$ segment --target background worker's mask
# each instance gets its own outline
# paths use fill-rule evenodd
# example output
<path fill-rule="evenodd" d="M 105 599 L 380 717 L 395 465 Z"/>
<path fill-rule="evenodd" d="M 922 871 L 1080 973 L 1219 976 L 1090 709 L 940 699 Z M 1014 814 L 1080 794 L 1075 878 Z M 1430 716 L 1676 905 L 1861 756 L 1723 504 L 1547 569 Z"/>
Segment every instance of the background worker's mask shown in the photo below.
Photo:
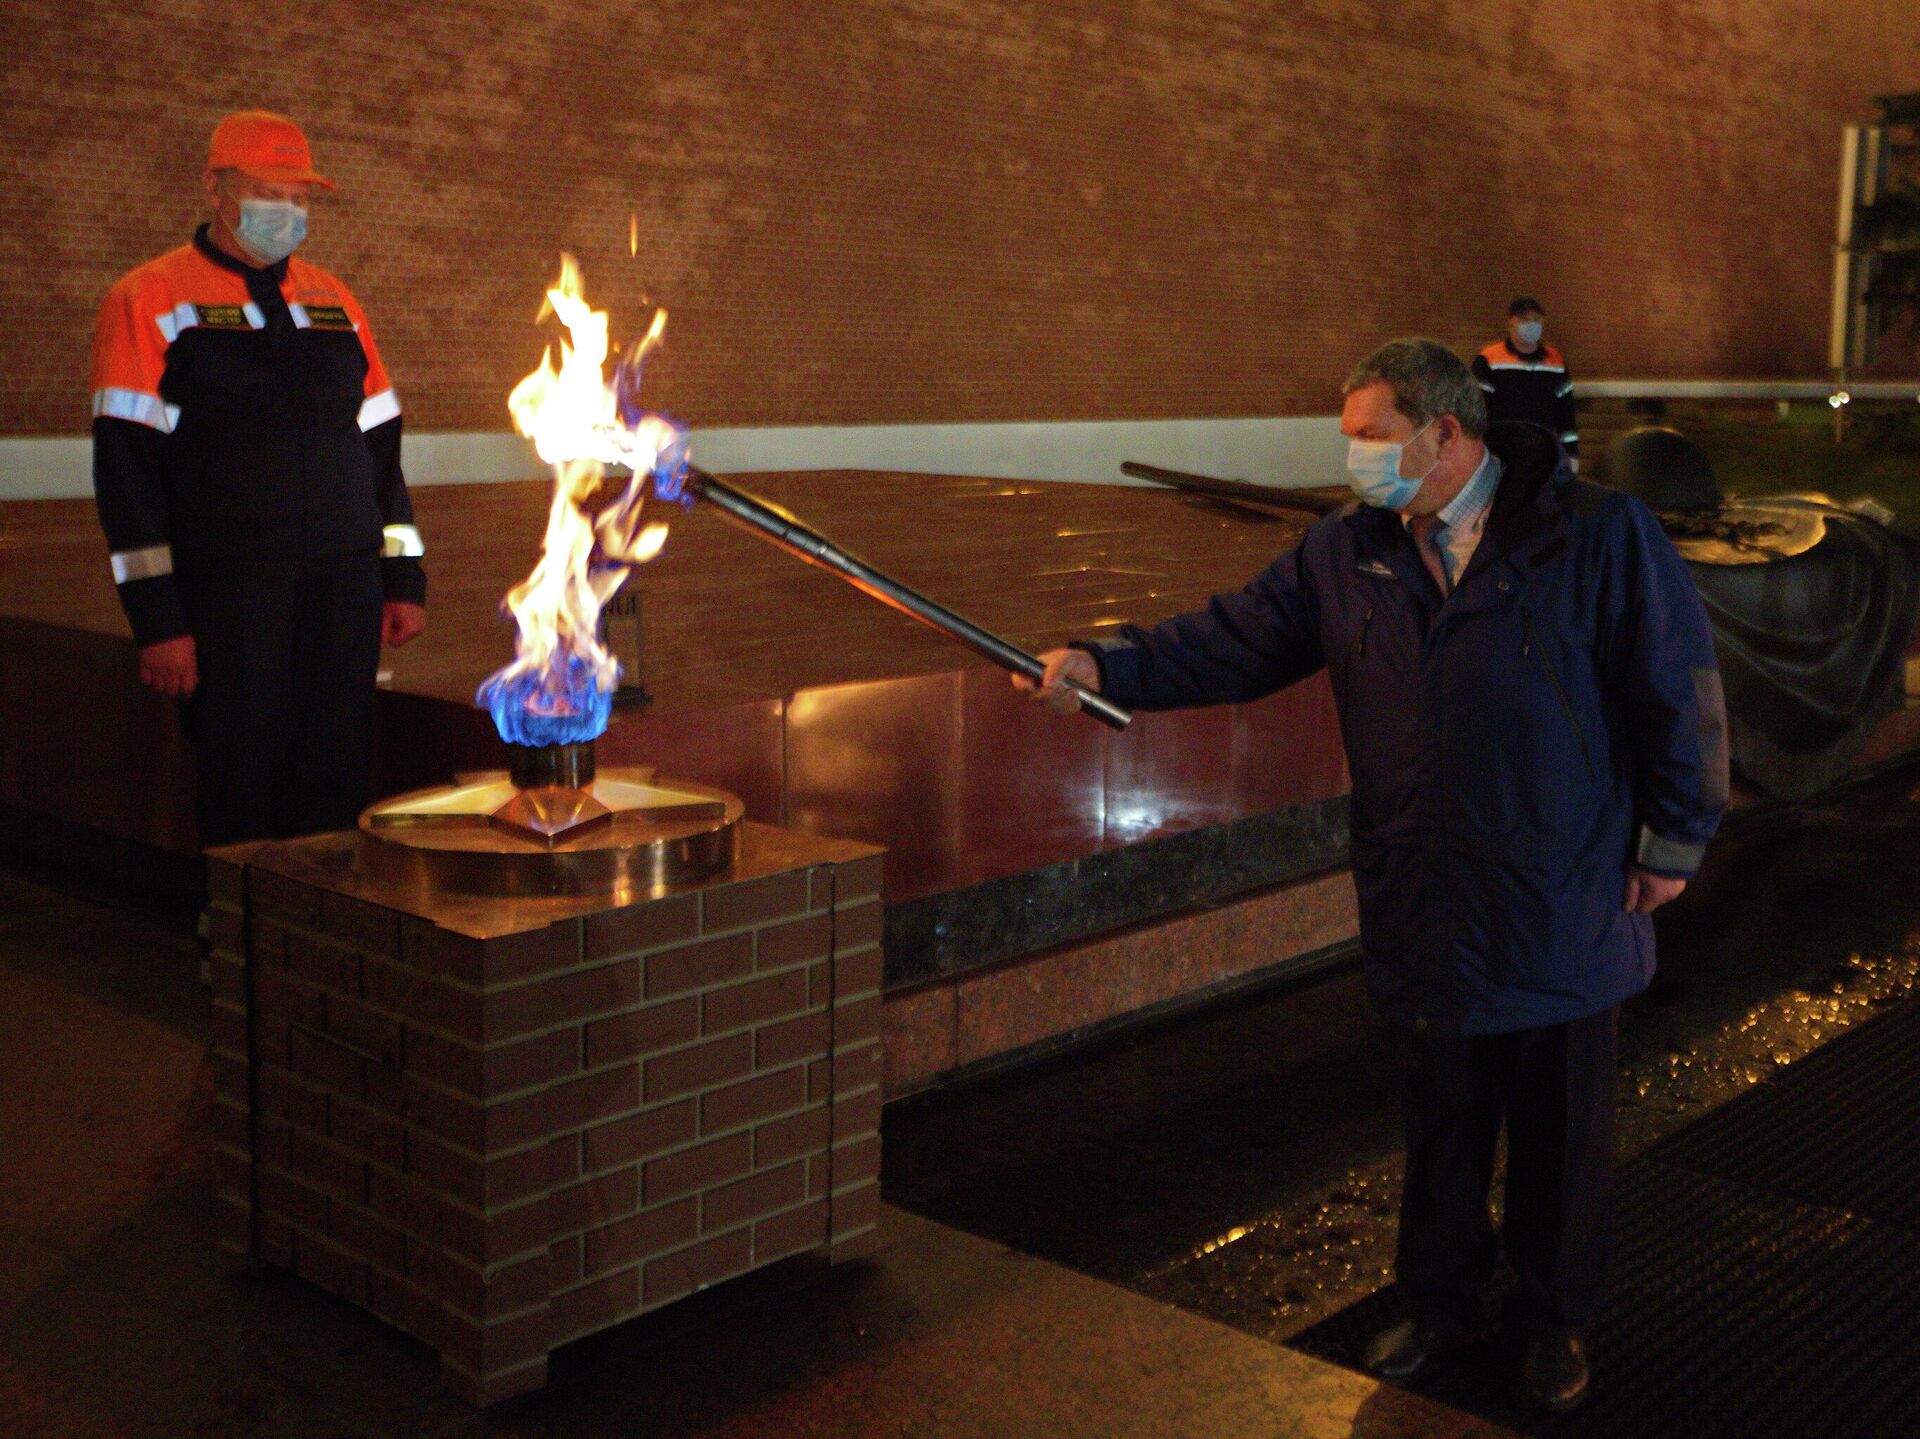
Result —
<path fill-rule="evenodd" d="M 235 239 L 251 255 L 265 264 L 275 264 L 291 255 L 303 242 L 307 233 L 307 211 L 305 206 L 295 201 L 246 199 L 240 202 L 241 218 L 234 230 Z"/>

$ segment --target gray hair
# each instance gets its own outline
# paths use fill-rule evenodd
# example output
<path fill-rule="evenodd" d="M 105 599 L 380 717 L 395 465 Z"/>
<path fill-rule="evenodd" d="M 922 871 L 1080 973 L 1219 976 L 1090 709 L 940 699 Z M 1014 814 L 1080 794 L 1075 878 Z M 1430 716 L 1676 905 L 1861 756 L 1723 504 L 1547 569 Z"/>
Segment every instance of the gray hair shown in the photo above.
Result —
<path fill-rule="evenodd" d="M 1394 339 L 1380 346 L 1356 365 L 1343 384 L 1343 395 L 1379 382 L 1390 386 L 1395 407 L 1417 425 L 1425 425 L 1444 414 L 1454 415 L 1469 438 L 1483 437 L 1488 419 L 1484 395 L 1468 366 L 1440 342 L 1425 338 Z"/>

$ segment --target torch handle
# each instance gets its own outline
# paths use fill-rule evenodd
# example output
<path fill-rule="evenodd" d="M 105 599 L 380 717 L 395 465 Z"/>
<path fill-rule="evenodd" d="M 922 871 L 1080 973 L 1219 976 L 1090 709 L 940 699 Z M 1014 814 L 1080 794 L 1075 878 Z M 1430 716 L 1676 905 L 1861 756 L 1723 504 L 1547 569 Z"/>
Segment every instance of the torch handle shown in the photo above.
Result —
<path fill-rule="evenodd" d="M 1039 659 L 929 599 L 842 550 L 780 509 L 689 465 L 684 482 L 686 490 L 713 504 L 726 517 L 808 562 L 835 572 L 865 593 L 959 640 L 1001 667 L 1039 683 L 1046 669 Z M 1096 692 L 1070 682 L 1084 710 L 1117 732 L 1127 729 L 1132 714 Z"/>

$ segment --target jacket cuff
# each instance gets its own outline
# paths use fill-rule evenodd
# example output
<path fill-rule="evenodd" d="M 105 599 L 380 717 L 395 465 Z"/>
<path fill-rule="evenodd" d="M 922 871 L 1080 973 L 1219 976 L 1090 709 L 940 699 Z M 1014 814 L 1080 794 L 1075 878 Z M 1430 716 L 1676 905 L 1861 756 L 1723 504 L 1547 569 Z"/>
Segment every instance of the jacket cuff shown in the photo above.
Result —
<path fill-rule="evenodd" d="M 1130 698 L 1120 698 L 1114 690 L 1130 691 L 1135 688 L 1132 661 L 1136 654 L 1136 647 L 1127 641 L 1116 638 L 1069 641 L 1068 647 L 1089 654 L 1094 660 L 1100 673 L 1100 693 L 1123 707 L 1132 708 Z"/>
<path fill-rule="evenodd" d="M 426 600 L 427 582 L 423 567 L 416 557 L 388 557 L 381 560 L 382 580 L 385 599 L 390 602 L 403 602 L 424 606 Z"/>
<path fill-rule="evenodd" d="M 1643 824 L 1639 831 L 1635 854 L 1635 864 L 1644 869 L 1673 878 L 1689 878 L 1697 872 L 1703 860 L 1706 847 L 1704 843 L 1691 843 L 1669 839 L 1659 835 Z"/>
<path fill-rule="evenodd" d="M 187 634 L 190 630 L 174 579 L 168 574 L 129 580 L 118 585 L 119 599 L 132 629 L 136 646 L 143 647 Z"/>

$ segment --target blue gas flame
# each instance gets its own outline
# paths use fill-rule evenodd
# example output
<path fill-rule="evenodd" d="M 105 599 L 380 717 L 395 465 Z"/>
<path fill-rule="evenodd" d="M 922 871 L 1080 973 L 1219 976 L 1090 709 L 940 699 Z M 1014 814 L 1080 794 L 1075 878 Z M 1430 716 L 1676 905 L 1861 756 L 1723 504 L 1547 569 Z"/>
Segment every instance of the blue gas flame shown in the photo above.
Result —
<path fill-rule="evenodd" d="M 661 448 L 652 468 L 653 492 L 658 501 L 678 503 L 684 510 L 691 510 L 695 504 L 695 497 L 685 489 L 688 467 L 688 438 L 685 429 L 670 421 L 677 436 L 667 445 Z"/>
<path fill-rule="evenodd" d="M 540 670 L 503 670 L 485 681 L 476 694 L 476 703 L 490 712 L 503 741 L 538 747 L 594 740 L 608 727 L 613 695 L 597 682 L 593 666 L 577 655 L 569 655 Z"/>

